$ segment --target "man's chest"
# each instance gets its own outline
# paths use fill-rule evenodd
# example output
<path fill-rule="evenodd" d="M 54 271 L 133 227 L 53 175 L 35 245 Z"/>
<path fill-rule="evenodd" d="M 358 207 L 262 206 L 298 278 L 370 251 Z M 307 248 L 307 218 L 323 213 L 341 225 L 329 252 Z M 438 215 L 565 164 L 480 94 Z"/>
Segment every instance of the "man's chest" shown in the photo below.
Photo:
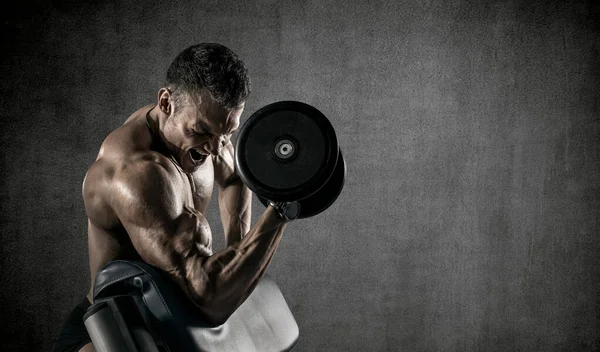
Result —
<path fill-rule="evenodd" d="M 205 212 L 212 197 L 214 182 L 214 168 L 210 158 L 197 171 L 192 174 L 180 173 L 182 184 L 180 191 L 183 203 L 202 213 Z"/>

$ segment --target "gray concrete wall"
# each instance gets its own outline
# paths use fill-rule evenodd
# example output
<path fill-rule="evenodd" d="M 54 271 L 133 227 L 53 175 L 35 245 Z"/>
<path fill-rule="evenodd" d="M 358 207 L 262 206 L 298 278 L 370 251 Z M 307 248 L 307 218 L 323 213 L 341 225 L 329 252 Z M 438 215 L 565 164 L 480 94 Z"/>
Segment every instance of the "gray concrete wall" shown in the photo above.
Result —
<path fill-rule="evenodd" d="M 64 318 L 88 289 L 86 222 L 80 192 L 82 179 L 104 137 L 138 107 L 154 101 L 168 64 L 181 49 L 200 41 L 217 41 L 230 47 L 246 61 L 253 79 L 253 92 L 244 117 L 269 102 L 287 99 L 306 101 L 322 110 L 334 124 L 348 164 L 347 186 L 339 199 L 324 215 L 290 224 L 269 272 L 276 278 L 301 328 L 301 337 L 295 351 L 590 351 L 600 349 L 600 83 L 599 7 L 594 2 L 538 1 L 263 1 L 111 2 L 83 5 L 75 1 L 36 2 L 4 13 L 1 75 L 0 266 L 1 344 L 4 351 L 48 350 Z M 220 247 L 224 244 L 215 203 L 207 214 Z M 254 218 L 263 209 L 255 199 Z"/>

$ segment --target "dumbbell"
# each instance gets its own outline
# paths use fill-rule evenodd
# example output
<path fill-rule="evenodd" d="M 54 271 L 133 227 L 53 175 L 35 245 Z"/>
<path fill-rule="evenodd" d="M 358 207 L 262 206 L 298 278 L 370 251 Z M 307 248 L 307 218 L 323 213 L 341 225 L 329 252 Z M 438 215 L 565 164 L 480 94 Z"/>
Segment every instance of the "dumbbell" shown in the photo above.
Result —
<path fill-rule="evenodd" d="M 240 129 L 235 150 L 235 167 L 241 179 L 257 196 L 261 203 L 267 206 L 269 202 L 299 202 L 301 210 L 298 219 L 316 215 L 326 210 L 339 196 L 344 186 L 346 174 L 346 165 L 332 124 L 319 110 L 305 103 L 294 101 L 282 101 L 267 105 L 252 114 Z"/>

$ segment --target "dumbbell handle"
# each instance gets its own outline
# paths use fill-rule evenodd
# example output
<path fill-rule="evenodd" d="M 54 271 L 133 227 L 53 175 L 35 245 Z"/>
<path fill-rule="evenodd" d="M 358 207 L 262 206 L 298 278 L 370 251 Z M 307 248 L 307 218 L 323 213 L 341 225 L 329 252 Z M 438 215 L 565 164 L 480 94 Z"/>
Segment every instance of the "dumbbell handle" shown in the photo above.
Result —
<path fill-rule="evenodd" d="M 299 217 L 301 211 L 301 207 L 299 203 L 295 201 L 291 202 L 270 202 L 269 203 L 276 211 L 281 218 L 285 221 L 289 222 Z"/>

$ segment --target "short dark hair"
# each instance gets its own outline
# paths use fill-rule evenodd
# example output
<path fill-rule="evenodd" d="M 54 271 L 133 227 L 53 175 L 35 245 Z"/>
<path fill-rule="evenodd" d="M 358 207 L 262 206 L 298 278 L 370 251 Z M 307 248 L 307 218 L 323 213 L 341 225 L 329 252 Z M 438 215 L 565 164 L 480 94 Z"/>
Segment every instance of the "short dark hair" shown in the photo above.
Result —
<path fill-rule="evenodd" d="M 215 43 L 201 43 L 189 47 L 180 53 L 173 61 L 168 69 L 166 77 L 166 85 L 172 90 L 174 101 L 178 103 L 187 98 L 186 93 L 191 95 L 195 102 L 194 95 L 199 93 L 202 89 L 206 89 L 216 103 L 225 108 L 232 108 L 238 106 L 245 101 L 250 92 L 250 81 L 247 70 L 242 60 L 232 51 L 223 45 Z"/>

